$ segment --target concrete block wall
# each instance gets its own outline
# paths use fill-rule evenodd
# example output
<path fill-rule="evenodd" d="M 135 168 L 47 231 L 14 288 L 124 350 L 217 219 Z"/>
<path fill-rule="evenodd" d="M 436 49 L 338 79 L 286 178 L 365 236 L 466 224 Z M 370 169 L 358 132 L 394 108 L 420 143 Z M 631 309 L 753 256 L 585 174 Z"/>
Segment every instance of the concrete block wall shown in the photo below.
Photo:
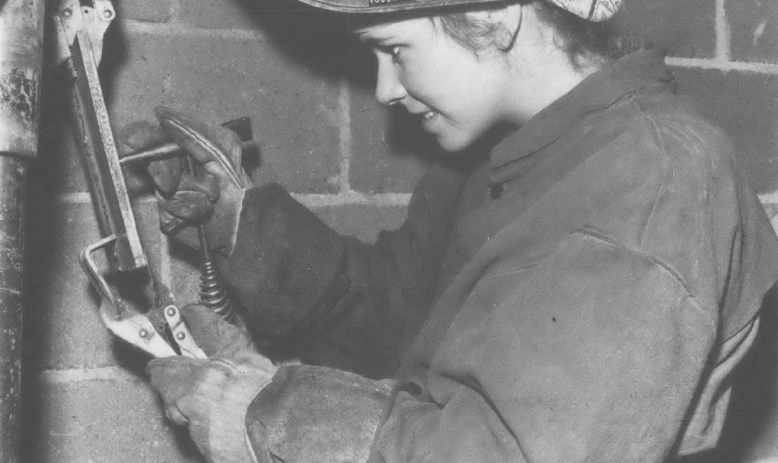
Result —
<path fill-rule="evenodd" d="M 371 241 L 380 229 L 400 225 L 410 193 L 429 161 L 440 155 L 409 121 L 378 106 L 372 96 L 369 58 L 342 36 L 338 17 L 313 11 L 286 0 L 115 0 L 118 16 L 107 35 L 101 74 L 115 130 L 136 119 L 153 120 L 153 106 L 164 105 L 193 113 L 213 123 L 250 115 L 259 144 L 258 179 L 278 181 L 337 230 Z M 91 203 L 68 130 L 62 86 L 53 69 L 46 70 L 40 161 L 32 174 L 26 288 L 24 397 L 26 462 L 201 462 L 185 433 L 167 423 L 143 371 L 145 359 L 113 340 L 98 322 L 95 296 L 77 263 L 77 254 L 98 236 Z M 629 0 L 617 22 L 619 28 L 668 47 L 668 61 L 679 78 L 679 92 L 698 97 L 705 112 L 730 131 L 739 147 L 744 166 L 768 207 L 778 207 L 778 142 L 778 4 L 768 0 Z M 778 455 L 778 386 L 778 342 L 765 335 L 742 376 L 760 381 L 742 380 L 722 454 L 705 459 L 748 463 Z M 196 300 L 197 272 L 188 256 L 171 246 L 156 228 L 156 210 L 140 178 L 128 172 L 128 183 L 136 194 L 135 209 L 154 272 L 184 302 Z M 765 325 L 774 325 L 773 338 L 778 340 L 778 317 L 770 315 Z"/>

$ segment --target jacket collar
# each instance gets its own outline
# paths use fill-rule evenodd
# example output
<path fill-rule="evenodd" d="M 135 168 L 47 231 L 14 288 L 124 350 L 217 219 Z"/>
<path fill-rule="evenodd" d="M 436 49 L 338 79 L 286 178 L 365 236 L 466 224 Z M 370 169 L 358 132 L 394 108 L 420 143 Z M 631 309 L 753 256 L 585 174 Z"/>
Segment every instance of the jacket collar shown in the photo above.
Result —
<path fill-rule="evenodd" d="M 673 76 L 664 64 L 664 50 L 652 49 L 633 53 L 622 58 L 590 75 L 569 92 L 541 111 L 520 128 L 505 138 L 492 150 L 490 163 L 492 168 L 491 183 L 496 184 L 505 182 L 516 176 L 512 163 L 549 145 L 566 133 L 576 124 L 589 115 L 610 106 L 624 97 L 650 84 L 657 82 L 672 82 Z"/>

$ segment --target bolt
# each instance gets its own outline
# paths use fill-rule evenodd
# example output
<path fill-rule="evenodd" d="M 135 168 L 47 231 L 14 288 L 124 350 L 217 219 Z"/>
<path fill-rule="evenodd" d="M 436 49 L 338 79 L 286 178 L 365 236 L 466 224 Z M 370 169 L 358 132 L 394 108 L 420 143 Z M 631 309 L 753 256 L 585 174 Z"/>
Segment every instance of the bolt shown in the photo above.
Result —
<path fill-rule="evenodd" d="M 62 12 L 62 16 L 65 18 L 70 18 L 72 15 L 72 10 L 69 8 L 64 8 Z"/>
<path fill-rule="evenodd" d="M 184 340 L 186 336 L 187 335 L 183 332 L 179 332 L 176 334 L 176 338 L 180 341 Z"/>
<path fill-rule="evenodd" d="M 174 317 L 176 314 L 176 308 L 174 307 L 168 307 L 167 310 L 167 315 L 170 317 Z"/>
<path fill-rule="evenodd" d="M 113 11 L 111 10 L 107 9 L 103 11 L 103 17 L 106 19 L 111 19 L 113 16 Z"/>
<path fill-rule="evenodd" d="M 146 329 L 141 329 L 139 332 L 139 336 L 142 338 L 146 338 L 148 335 L 148 333 Z"/>

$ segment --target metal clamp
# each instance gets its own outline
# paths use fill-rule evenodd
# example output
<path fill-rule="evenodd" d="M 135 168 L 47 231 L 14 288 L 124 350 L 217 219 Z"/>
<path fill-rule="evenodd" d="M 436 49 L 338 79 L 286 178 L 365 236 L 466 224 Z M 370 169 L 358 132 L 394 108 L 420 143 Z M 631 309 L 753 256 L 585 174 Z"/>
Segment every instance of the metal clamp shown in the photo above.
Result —
<path fill-rule="evenodd" d="M 203 350 L 198 346 L 182 317 L 179 309 L 174 305 L 168 305 L 163 312 L 168 325 L 173 335 L 173 338 L 181 351 L 181 355 L 193 358 L 205 358 L 207 357 Z"/>
<path fill-rule="evenodd" d="M 90 42 L 94 55 L 95 60 L 98 64 L 102 54 L 103 36 L 116 15 L 112 2 L 108 0 L 93 0 L 94 7 L 84 5 L 78 0 L 62 0 L 54 17 L 58 25 L 59 35 L 57 54 L 57 63 L 62 63 L 70 57 L 69 47 L 73 45 L 78 32 L 85 32 Z"/>

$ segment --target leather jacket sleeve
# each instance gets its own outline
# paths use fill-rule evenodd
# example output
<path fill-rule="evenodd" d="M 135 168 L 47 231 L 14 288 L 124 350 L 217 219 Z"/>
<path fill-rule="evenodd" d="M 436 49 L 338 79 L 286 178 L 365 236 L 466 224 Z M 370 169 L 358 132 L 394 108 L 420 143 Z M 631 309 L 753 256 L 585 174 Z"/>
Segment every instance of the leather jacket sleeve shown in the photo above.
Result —
<path fill-rule="evenodd" d="M 375 244 L 365 244 L 353 238 L 339 235 L 277 185 L 271 184 L 249 190 L 244 200 L 235 250 L 229 259 L 222 258 L 218 263 L 228 285 L 246 311 L 249 326 L 259 338 L 268 340 L 268 356 L 300 358 L 304 363 L 328 366 L 356 372 L 371 378 L 387 377 L 397 368 L 402 347 L 423 321 L 434 293 L 440 259 L 447 242 L 454 206 L 465 176 L 457 171 L 437 165 L 417 186 L 409 206 L 408 220 L 397 230 L 381 232 Z"/>

